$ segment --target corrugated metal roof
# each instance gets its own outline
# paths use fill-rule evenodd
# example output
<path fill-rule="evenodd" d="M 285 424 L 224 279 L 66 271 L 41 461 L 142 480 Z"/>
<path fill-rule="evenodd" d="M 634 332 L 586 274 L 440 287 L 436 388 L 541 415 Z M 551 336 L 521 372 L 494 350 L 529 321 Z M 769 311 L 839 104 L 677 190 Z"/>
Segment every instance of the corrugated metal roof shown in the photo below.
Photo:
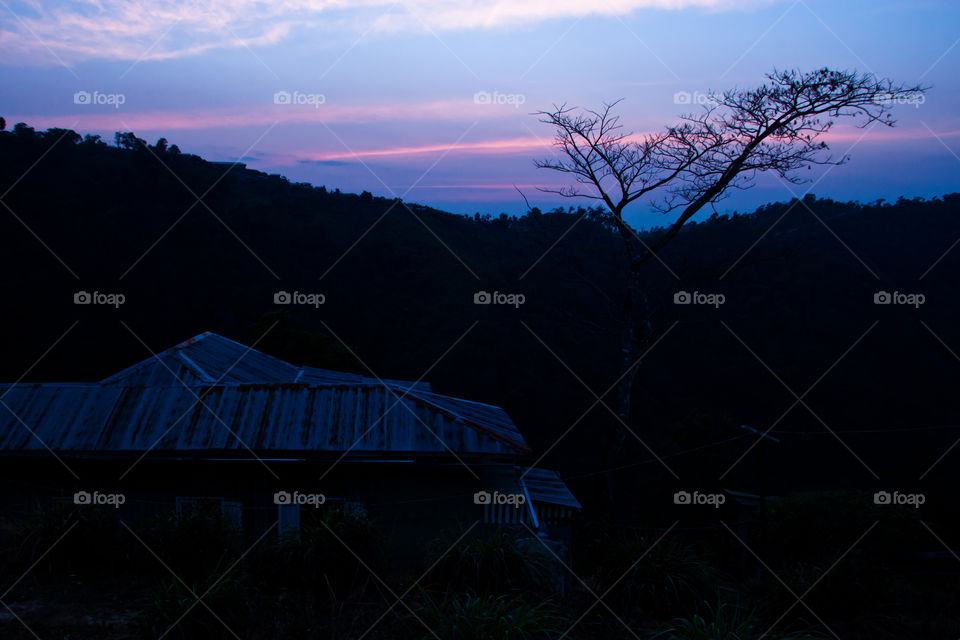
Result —
<path fill-rule="evenodd" d="M 448 454 L 448 449 L 458 454 L 517 454 L 528 449 L 516 426 L 508 431 L 501 425 L 484 425 L 456 417 L 421 399 L 378 384 L 322 385 L 272 383 L 173 386 L 132 386 L 101 384 L 28 384 L 0 386 L 4 406 L 0 404 L 0 450 L 24 452 L 51 449 L 56 452 L 77 453 L 238 451 L 247 456 L 246 447 L 258 452 L 330 453 L 335 451 Z M 199 395 L 206 407 L 196 401 Z"/>
<path fill-rule="evenodd" d="M 205 332 L 129 367 L 103 380 L 101 384 L 120 385 L 167 385 L 176 383 L 178 378 L 187 384 L 221 382 L 278 382 L 293 381 L 299 369 L 288 363 L 214 333 Z"/>
<path fill-rule="evenodd" d="M 101 384 L 132 386 L 172 385 L 179 380 L 187 384 L 297 382 L 327 384 L 379 384 L 379 380 L 371 377 L 304 366 L 299 367 L 215 333 L 205 332 L 129 367 L 103 380 Z M 383 380 L 384 383 L 400 387 L 411 387 L 430 392 L 430 383 L 393 380 Z"/>
<path fill-rule="evenodd" d="M 490 454 L 516 454 L 530 451 L 506 412 L 500 408 L 432 393 L 428 384 L 370 378 L 359 375 L 293 365 L 208 331 L 95 383 L 0 385 L 0 452 L 45 450 L 79 453 L 235 451 L 248 448 L 265 452 L 359 452 Z"/>
<path fill-rule="evenodd" d="M 520 434 L 506 411 L 499 407 L 419 390 L 411 389 L 405 393 L 410 397 L 416 399 L 467 424 L 480 428 L 501 439 L 510 440 Z"/>
<path fill-rule="evenodd" d="M 561 505 L 576 509 L 582 509 L 581 505 L 567 487 L 556 471 L 537 468 L 517 468 L 522 477 L 522 482 L 533 501 Z"/>

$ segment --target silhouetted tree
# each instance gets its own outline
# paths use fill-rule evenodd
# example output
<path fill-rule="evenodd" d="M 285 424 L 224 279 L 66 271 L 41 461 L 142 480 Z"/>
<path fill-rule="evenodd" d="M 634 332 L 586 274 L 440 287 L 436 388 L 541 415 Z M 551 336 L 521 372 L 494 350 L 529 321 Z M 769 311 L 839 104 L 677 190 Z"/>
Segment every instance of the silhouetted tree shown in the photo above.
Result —
<path fill-rule="evenodd" d="M 155 150 L 162 153 L 168 151 L 168 142 L 166 138 L 162 137 L 157 140 L 157 141 L 154 147 Z"/>
<path fill-rule="evenodd" d="M 31 139 L 35 137 L 35 132 L 34 128 L 27 125 L 26 123 L 21 122 L 15 124 L 13 130 L 15 135 L 21 138 L 27 139 Z"/>
<path fill-rule="evenodd" d="M 68 144 L 78 144 L 82 139 L 81 135 L 73 130 L 60 128 L 49 128 L 44 132 L 43 137 L 56 142 L 62 142 Z"/>
<path fill-rule="evenodd" d="M 144 148 L 148 145 L 145 140 L 137 137 L 133 132 L 115 132 L 115 143 L 117 147 L 124 149 L 131 150 Z"/>
<path fill-rule="evenodd" d="M 0 116 L 0 131 L 5 131 L 6 127 L 6 122 L 4 118 Z"/>
<path fill-rule="evenodd" d="M 847 158 L 832 159 L 821 136 L 831 129 L 838 118 L 854 119 L 862 128 L 876 122 L 892 127 L 891 105 L 917 98 L 926 90 L 921 86 L 905 87 L 867 73 L 822 69 L 810 72 L 774 71 L 760 87 L 712 94 L 700 113 L 682 115 L 680 123 L 653 134 L 638 137 L 624 130 L 613 110 L 619 101 L 607 104 L 597 111 L 581 110 L 561 105 L 535 115 L 555 128 L 555 145 L 561 152 L 556 159 L 537 161 L 536 166 L 572 175 L 579 186 L 545 190 L 567 197 L 581 197 L 600 201 L 607 209 L 609 218 L 618 231 L 625 249 L 629 274 L 621 309 L 621 350 L 616 412 L 625 425 L 630 420 L 631 396 L 639 362 L 655 331 L 641 277 L 643 265 L 667 245 L 694 215 L 722 199 L 731 188 L 748 188 L 759 172 L 771 172 L 792 183 L 802 182 L 795 172 L 813 165 L 842 164 Z M 672 215 L 673 221 L 650 243 L 644 242 L 622 217 L 627 206 L 649 195 L 656 209 Z M 622 448 L 625 436 L 623 430 L 616 429 L 614 452 Z M 612 477 L 608 476 L 610 498 L 612 502 Z"/>

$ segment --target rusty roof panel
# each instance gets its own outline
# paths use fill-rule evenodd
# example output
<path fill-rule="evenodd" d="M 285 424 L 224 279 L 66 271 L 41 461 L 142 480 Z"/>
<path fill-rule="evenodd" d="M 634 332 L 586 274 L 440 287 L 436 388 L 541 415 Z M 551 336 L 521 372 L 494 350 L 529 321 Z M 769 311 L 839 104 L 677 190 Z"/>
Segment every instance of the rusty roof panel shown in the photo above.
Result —
<path fill-rule="evenodd" d="M 502 424 L 483 425 L 436 408 L 443 402 L 432 396 L 429 404 L 382 385 L 316 385 L 275 383 L 271 384 L 245 384 L 142 386 L 47 384 L 0 387 L 0 394 L 5 394 L 0 409 L 0 451 L 16 451 L 51 450 L 72 453 L 141 452 L 235 451 L 245 456 L 247 447 L 255 451 L 326 452 L 400 452 L 448 454 L 518 454 L 528 450 L 515 426 L 508 434 Z"/>
<path fill-rule="evenodd" d="M 417 399 L 468 424 L 487 431 L 493 436 L 508 442 L 522 443 L 522 438 L 518 441 L 519 432 L 505 410 L 497 406 L 485 404 L 433 393 L 423 392 L 416 389 L 412 389 L 406 392 L 411 397 Z"/>
<path fill-rule="evenodd" d="M 102 424 L 108 420 L 121 390 L 94 385 L 72 385 L 21 384 L 11 389 L 8 385 L 1 387 L 0 422 L 0 450 L 17 450 L 70 449 L 76 447 L 94 448 Z"/>

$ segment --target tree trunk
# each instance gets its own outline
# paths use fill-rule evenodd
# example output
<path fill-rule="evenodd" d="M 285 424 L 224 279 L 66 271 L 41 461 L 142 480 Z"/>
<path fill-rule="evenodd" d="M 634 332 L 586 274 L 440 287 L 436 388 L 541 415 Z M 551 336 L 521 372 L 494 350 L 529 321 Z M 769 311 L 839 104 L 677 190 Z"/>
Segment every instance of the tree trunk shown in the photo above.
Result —
<path fill-rule="evenodd" d="M 619 463 L 629 431 L 624 425 L 630 425 L 633 390 L 640 364 L 639 360 L 649 336 L 646 319 L 647 311 L 647 298 L 643 290 L 640 278 L 642 262 L 636 259 L 630 240 L 625 238 L 629 263 L 628 283 L 621 311 L 621 319 L 620 352 L 618 374 L 619 380 L 616 391 L 616 402 L 614 408 L 619 420 L 612 425 L 605 455 L 605 473 L 607 512 L 612 514 L 615 508 L 616 496 L 614 469 Z M 644 322 L 638 322 L 638 318 L 644 318 Z"/>

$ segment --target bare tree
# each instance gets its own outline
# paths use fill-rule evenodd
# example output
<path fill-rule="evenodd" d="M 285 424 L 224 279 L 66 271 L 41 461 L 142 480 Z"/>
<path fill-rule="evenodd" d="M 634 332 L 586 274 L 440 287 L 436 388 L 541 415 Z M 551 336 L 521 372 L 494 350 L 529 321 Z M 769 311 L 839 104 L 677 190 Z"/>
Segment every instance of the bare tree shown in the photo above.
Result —
<path fill-rule="evenodd" d="M 536 162 L 536 166 L 572 176 L 577 184 L 559 189 L 543 189 L 567 197 L 578 197 L 601 201 L 623 242 L 628 266 L 628 280 L 621 309 L 620 377 L 615 410 L 624 424 L 629 424 L 632 392 L 640 358 L 653 334 L 642 278 L 643 265 L 661 251 L 693 216 L 727 196 L 732 189 L 749 189 L 760 172 L 771 172 L 792 183 L 804 182 L 797 172 L 814 165 L 843 164 L 847 157 L 834 158 L 822 137 L 843 117 L 863 128 L 875 123 L 888 127 L 895 125 L 889 109 L 897 103 L 917 100 L 926 89 L 920 86 L 907 87 L 864 73 L 822 69 L 810 72 L 774 71 L 760 87 L 712 94 L 700 112 L 682 116 L 679 123 L 654 134 L 637 135 L 625 130 L 614 110 L 619 101 L 607 104 L 598 110 L 581 110 L 563 105 L 535 114 L 555 129 L 556 157 Z M 648 199 L 653 208 L 672 217 L 665 231 L 646 243 L 624 219 L 624 211 L 631 203 Z M 614 450 L 622 448 L 624 432 L 617 429 Z M 608 477 L 608 494 L 613 491 Z"/>

